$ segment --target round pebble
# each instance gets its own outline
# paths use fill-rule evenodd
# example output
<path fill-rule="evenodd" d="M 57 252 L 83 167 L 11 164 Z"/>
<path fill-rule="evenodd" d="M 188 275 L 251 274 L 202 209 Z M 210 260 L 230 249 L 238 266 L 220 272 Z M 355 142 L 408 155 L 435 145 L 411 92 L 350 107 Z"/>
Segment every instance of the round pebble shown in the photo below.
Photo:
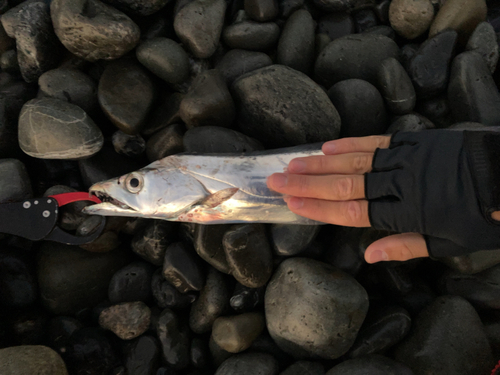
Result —
<path fill-rule="evenodd" d="M 231 353 L 239 353 L 249 348 L 251 344 L 262 332 L 265 326 L 265 321 L 263 315 L 260 313 L 247 313 L 239 315 L 218 318 L 213 322 L 212 335 L 213 339 L 218 346 L 224 350 Z"/>
<path fill-rule="evenodd" d="M 124 302 L 104 309 L 99 316 L 99 324 L 102 328 L 110 330 L 123 340 L 130 340 L 141 335 L 149 328 L 151 313 L 149 307 L 142 302 Z"/>
<path fill-rule="evenodd" d="M 389 18 L 392 28 L 400 35 L 407 39 L 414 39 L 420 36 L 428 30 L 434 18 L 434 8 L 430 0 L 393 0 L 390 5 L 389 12 Z"/>

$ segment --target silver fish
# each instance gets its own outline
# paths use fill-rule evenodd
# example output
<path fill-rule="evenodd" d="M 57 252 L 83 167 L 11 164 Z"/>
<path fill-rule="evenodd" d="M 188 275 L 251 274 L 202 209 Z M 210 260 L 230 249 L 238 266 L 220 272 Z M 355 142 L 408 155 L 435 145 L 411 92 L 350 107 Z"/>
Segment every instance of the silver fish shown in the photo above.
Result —
<path fill-rule="evenodd" d="M 94 184 L 90 189 L 90 194 L 94 194 L 104 202 L 84 208 L 85 213 L 107 216 L 125 216 L 207 224 L 248 223 L 323 224 L 295 214 L 289 210 L 281 194 L 269 189 L 266 184 L 267 177 L 274 173 L 285 171 L 290 161 L 295 158 L 316 155 L 323 155 L 320 143 L 275 150 L 259 151 L 242 154 L 176 154 L 154 162 L 139 170 L 117 178 Z"/>

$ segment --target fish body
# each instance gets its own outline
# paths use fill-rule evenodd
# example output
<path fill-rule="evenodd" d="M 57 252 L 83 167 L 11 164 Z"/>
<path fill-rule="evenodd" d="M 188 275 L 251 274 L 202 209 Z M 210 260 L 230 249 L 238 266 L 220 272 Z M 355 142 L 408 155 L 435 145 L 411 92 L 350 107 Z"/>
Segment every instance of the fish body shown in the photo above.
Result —
<path fill-rule="evenodd" d="M 102 199 L 103 203 L 86 207 L 83 212 L 106 216 L 125 216 L 207 224 L 248 223 L 322 224 L 316 221 L 297 215 L 290 211 L 283 199 L 283 195 L 269 189 L 266 184 L 267 177 L 276 172 L 284 172 L 293 158 L 315 155 L 323 155 L 320 143 L 275 150 L 259 151 L 242 154 L 176 154 L 154 162 L 139 170 L 117 178 L 95 184 L 90 188 L 90 192 Z"/>

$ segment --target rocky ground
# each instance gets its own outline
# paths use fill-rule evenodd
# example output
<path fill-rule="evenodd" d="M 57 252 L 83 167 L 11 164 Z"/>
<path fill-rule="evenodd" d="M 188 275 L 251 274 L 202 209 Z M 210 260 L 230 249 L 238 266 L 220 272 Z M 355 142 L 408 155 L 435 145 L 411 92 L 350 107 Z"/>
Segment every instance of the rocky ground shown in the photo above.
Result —
<path fill-rule="evenodd" d="M 0 203 L 70 191 L 85 191 L 93 183 L 131 172 L 151 162 L 179 152 L 237 152 L 284 147 L 345 137 L 392 133 L 397 130 L 430 131 L 435 128 L 477 128 L 500 125 L 500 71 L 497 67 L 500 24 L 500 1 L 468 0 L 93 0 L 0 0 Z M 362 258 L 366 246 L 387 233 L 355 228 L 277 225 L 191 225 L 150 220 L 109 218 L 105 232 L 95 242 L 80 247 L 0 235 L 0 375 L 93 375 L 398 375 L 423 374 L 488 375 L 500 356 L 500 250 L 434 260 L 426 259 L 369 265 Z M 88 203 L 74 203 L 61 210 L 61 228 L 86 234 L 99 222 L 79 212 Z"/>

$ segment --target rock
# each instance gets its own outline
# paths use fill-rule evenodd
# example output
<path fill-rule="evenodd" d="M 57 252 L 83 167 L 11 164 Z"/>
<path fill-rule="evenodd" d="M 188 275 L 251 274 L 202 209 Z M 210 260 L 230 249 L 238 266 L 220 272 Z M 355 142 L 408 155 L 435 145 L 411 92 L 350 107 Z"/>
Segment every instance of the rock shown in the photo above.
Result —
<path fill-rule="evenodd" d="M 177 43 L 170 39 L 162 37 L 159 37 L 146 40 L 140 44 L 136 50 L 137 60 L 153 73 L 164 80 L 168 83 L 175 86 L 184 83 L 189 77 L 189 59 L 188 55 L 182 47 Z"/>
<path fill-rule="evenodd" d="M 184 136 L 183 141 L 186 152 L 209 153 L 240 153 L 260 150 L 264 150 L 262 144 L 258 141 L 234 130 L 216 126 L 205 126 L 201 127 L 196 127 L 188 130 Z"/>
<path fill-rule="evenodd" d="M 124 55 L 137 46 L 140 36 L 140 29 L 130 18 L 120 11 L 97 0 L 76 0 L 72 1 L 62 0 L 51 1 L 50 12 L 55 33 L 66 48 L 75 55 L 85 60 L 92 62 L 99 60 L 114 60 Z"/>
<path fill-rule="evenodd" d="M 280 375 L 324 375 L 325 371 L 323 366 L 320 362 L 302 361 L 297 361 L 286 369 L 286 370 L 280 373 Z"/>
<path fill-rule="evenodd" d="M 192 293 L 181 293 L 163 277 L 161 267 L 154 272 L 152 278 L 151 287 L 154 298 L 158 306 L 163 309 L 166 308 L 174 308 L 181 309 L 189 307 L 198 297 Z"/>
<path fill-rule="evenodd" d="M 222 241 L 224 234 L 231 228 L 231 224 L 211 225 L 205 225 L 197 224 L 195 228 L 194 235 L 193 244 L 198 255 L 204 260 L 216 269 L 221 272 L 228 274 L 231 272 L 226 257 Z"/>
<path fill-rule="evenodd" d="M 8 104 L 6 98 L 0 98 L 0 158 L 13 158 L 20 157 L 22 153 L 19 147 L 18 140 L 18 129 L 17 118 L 13 118 L 12 116 L 8 116 L 7 109 Z"/>
<path fill-rule="evenodd" d="M 330 13 L 321 17 L 318 21 L 317 32 L 321 34 L 325 34 L 329 36 L 331 41 L 347 35 L 354 34 L 356 30 L 355 25 L 353 18 L 349 14 L 345 13 Z"/>
<path fill-rule="evenodd" d="M 260 68 L 268 66 L 272 64 L 272 60 L 267 54 L 260 52 L 248 51 L 240 49 L 232 49 L 225 54 L 215 67 L 219 71 L 229 88 L 235 79 L 244 74 Z"/>
<path fill-rule="evenodd" d="M 244 9 L 249 18 L 253 19 L 254 21 L 263 22 L 270 21 L 276 18 L 279 11 L 278 4 L 277 0 L 244 0 Z"/>
<path fill-rule="evenodd" d="M 145 152 L 146 146 L 146 141 L 139 135 L 129 135 L 119 130 L 114 133 L 113 132 L 112 141 L 115 152 L 124 155 L 128 157 L 135 157 L 139 156 Z"/>
<path fill-rule="evenodd" d="M 154 265 L 159 266 L 163 265 L 166 249 L 175 239 L 176 225 L 167 221 L 153 220 L 144 227 L 141 231 L 136 234 L 132 240 L 131 247 L 133 252 Z"/>
<path fill-rule="evenodd" d="M 116 250 L 105 253 L 91 253 L 74 246 L 48 242 L 44 242 L 41 246 L 37 268 L 38 282 L 43 306 L 52 313 L 60 315 L 71 315 L 84 308 L 93 306 L 106 299 L 109 283 L 114 273 L 127 263 L 128 257 L 122 251 Z"/>
<path fill-rule="evenodd" d="M 409 43 L 411 44 L 406 44 L 401 48 L 400 61 L 404 68 L 408 71 L 411 62 L 414 57 L 417 53 L 420 47 L 420 45 L 415 43 Z"/>
<path fill-rule="evenodd" d="M 453 122 L 450 106 L 447 95 L 445 94 L 436 97 L 421 101 L 417 105 L 415 109 L 416 112 L 424 116 L 428 119 L 439 128 L 448 128 Z"/>
<path fill-rule="evenodd" d="M 458 39 L 460 43 L 465 45 L 469 37 L 473 32 L 478 24 L 486 19 L 487 11 L 487 6 L 485 0 L 447 0 L 442 6 L 434 19 L 429 31 L 429 38 L 431 38 L 442 31 L 448 29 L 454 29 L 458 34 Z"/>
<path fill-rule="evenodd" d="M 159 103 L 156 108 L 152 112 L 150 117 L 142 132 L 146 136 L 150 136 L 169 125 L 175 124 L 181 121 L 179 114 L 179 107 L 184 95 L 180 93 L 174 93 L 172 94 L 164 95 L 160 98 Z"/>
<path fill-rule="evenodd" d="M 20 68 L 17 55 L 17 51 L 15 50 L 9 50 L 1 54 L 0 59 L 0 67 L 4 73 L 5 72 L 15 75 L 18 75 L 20 72 Z"/>
<path fill-rule="evenodd" d="M 176 154 L 184 151 L 183 138 L 185 131 L 186 131 L 184 125 L 176 124 L 172 124 L 154 134 L 151 138 L 148 139 L 146 146 L 147 155 L 150 162 L 162 159 L 168 156 Z"/>
<path fill-rule="evenodd" d="M 234 226 L 224 234 L 222 242 L 231 273 L 237 281 L 244 285 L 252 288 L 256 288 L 265 285 L 268 281 L 272 274 L 273 269 L 271 248 L 266 237 L 265 227 L 261 224 L 243 224 Z"/>
<path fill-rule="evenodd" d="M 215 375 L 252 375 L 256 374 L 263 375 L 278 375 L 278 363 L 271 355 L 259 353 L 242 353 L 244 354 L 239 354 L 225 360 L 217 370 Z"/>
<path fill-rule="evenodd" d="M 105 308 L 99 315 L 99 325 L 105 329 L 110 330 L 123 340 L 131 340 L 141 335 L 149 328 L 151 313 L 149 307 L 142 302 L 124 302 L 122 303 Z"/>
<path fill-rule="evenodd" d="M 22 201 L 33 197 L 33 192 L 30 180 L 24 163 L 17 159 L 0 159 L 0 174 L 2 178 L 0 181 L 0 204 Z"/>
<path fill-rule="evenodd" d="M 68 373 L 64 362 L 60 355 L 50 348 L 46 346 L 38 345 L 25 345 L 21 346 L 16 346 L 0 349 L 0 374 L 5 375 L 33 374 L 42 375 L 67 375 Z"/>
<path fill-rule="evenodd" d="M 267 67 L 256 70 L 238 78 L 233 84 L 234 96 L 236 102 L 240 130 L 245 134 L 262 141 L 267 148 L 277 148 L 337 139 L 340 129 L 340 118 L 337 111 L 324 91 L 313 81 L 305 75 L 290 68 L 279 65 L 272 65 Z"/>
<path fill-rule="evenodd" d="M 226 2 L 223 0 L 195 0 L 188 3 L 177 12 L 174 18 L 174 28 L 177 35 L 182 42 L 188 47 L 195 57 L 202 59 L 208 58 L 212 56 L 217 48 L 223 25 L 226 8 Z"/>
<path fill-rule="evenodd" d="M 396 34 L 393 29 L 389 26 L 385 25 L 379 25 L 367 29 L 363 32 L 365 33 L 381 35 L 385 36 L 393 40 L 397 39 L 396 38 Z"/>
<path fill-rule="evenodd" d="M 91 252 L 108 252 L 117 248 L 121 243 L 116 233 L 112 231 L 105 231 L 95 240 L 90 243 L 86 244 L 80 245 L 80 248 L 84 249 Z M 85 236 L 91 233 L 96 230 L 99 225 L 102 218 L 92 217 L 85 220 L 77 229 L 75 234 L 78 236 Z"/>
<path fill-rule="evenodd" d="M 422 98 L 426 98 L 438 95 L 447 88 L 451 61 L 454 53 L 457 35 L 456 31 L 450 30 L 446 30 L 423 43 L 409 64 L 408 73 L 414 85 L 417 95 Z"/>
<path fill-rule="evenodd" d="M 59 316 L 51 319 L 46 327 L 46 331 L 47 345 L 54 349 L 58 354 L 62 354 L 67 351 L 67 347 L 68 341 L 71 335 L 75 332 L 82 328 L 83 328 L 83 324 L 78 320 L 74 318 L 70 317 Z"/>
<path fill-rule="evenodd" d="M 231 353 L 239 353 L 249 348 L 251 344 L 262 332 L 265 326 L 265 321 L 263 315 L 260 313 L 246 313 L 234 316 L 220 317 L 215 320 L 212 330 L 212 337 L 216 344 L 224 350 Z"/>
<path fill-rule="evenodd" d="M 434 18 L 434 8 L 430 0 L 395 0 L 391 2 L 389 9 L 389 18 L 392 28 L 400 35 L 407 39 L 414 39 L 425 33 L 429 28 Z"/>
<path fill-rule="evenodd" d="M 476 312 L 470 304 L 462 298 L 457 296 L 439 296 L 417 316 L 412 333 L 396 348 L 395 359 L 411 368 L 414 373 L 453 373 L 462 375 L 471 374 L 488 373 L 494 366 L 488 341 L 481 322 Z"/>
<path fill-rule="evenodd" d="M 348 10 L 358 5 L 364 1 L 350 0 L 314 0 L 314 4 L 323 11 L 330 12 L 328 13 L 335 12 L 340 12 Z"/>
<path fill-rule="evenodd" d="M 231 48 L 255 51 L 267 51 L 274 47 L 278 41 L 280 33 L 280 28 L 275 22 L 269 22 L 261 23 L 253 21 L 243 21 L 225 27 L 222 33 L 222 37 L 225 44 Z"/>
<path fill-rule="evenodd" d="M 193 127 L 210 125 L 215 126 L 231 126 L 235 116 L 235 109 L 233 100 L 224 80 L 217 70 L 213 69 L 202 73 L 193 81 L 189 91 L 185 96 L 180 104 L 179 111 L 179 115 L 186 125 L 188 129 Z"/>
<path fill-rule="evenodd" d="M 104 2 L 125 12 L 130 12 L 142 16 L 148 16 L 153 14 L 157 12 L 165 6 L 170 0 L 105 0 Z"/>
<path fill-rule="evenodd" d="M 376 87 L 366 81 L 359 79 L 349 79 L 337 83 L 328 91 L 328 95 L 340 115 L 342 126 L 341 125 L 340 137 L 358 137 L 372 135 L 383 134 L 387 128 L 387 115 L 382 97 Z"/>
<path fill-rule="evenodd" d="M 354 11 L 352 14 L 356 28 L 357 33 L 362 33 L 369 29 L 374 27 L 378 25 L 378 21 L 376 15 L 372 9 L 366 8 L 365 8 Z"/>
<path fill-rule="evenodd" d="M 489 22 L 481 22 L 476 28 L 468 40 L 466 47 L 466 51 L 475 51 L 481 55 L 489 67 L 491 73 L 494 73 L 499 59 L 499 47 L 495 31 Z"/>
<path fill-rule="evenodd" d="M 38 289 L 36 283 L 36 276 L 25 258 L 20 255 L 16 249 L 10 249 L 3 247 L 0 256 L 0 305 L 5 307 L 16 308 L 22 308 L 32 305 L 36 300 L 38 296 Z"/>
<path fill-rule="evenodd" d="M 210 367 L 210 359 L 208 347 L 207 343 L 202 339 L 197 337 L 192 339 L 191 343 L 190 352 L 190 361 L 193 366 L 198 369 L 202 370 Z"/>
<path fill-rule="evenodd" d="M 355 78 L 365 80 L 376 85 L 377 72 L 382 61 L 390 57 L 398 59 L 399 55 L 399 49 L 395 42 L 391 39 L 382 35 L 370 34 L 358 34 L 345 36 L 332 41 L 322 52 L 318 57 L 315 64 L 314 72 L 317 82 L 329 88 L 339 81 Z"/>
<path fill-rule="evenodd" d="M 315 37 L 315 26 L 314 21 L 311 15 L 307 10 L 301 9 L 292 14 L 288 19 L 284 27 L 280 37 L 277 49 L 277 56 L 276 63 L 284 65 L 301 72 L 307 74 L 311 71 L 315 57 L 314 43 Z"/>
<path fill-rule="evenodd" d="M 185 368 L 189 365 L 189 351 L 190 347 L 189 340 L 189 331 L 187 326 L 183 323 L 180 320 L 174 312 L 167 308 L 161 312 L 157 325 L 157 333 L 162 346 L 162 352 L 164 361 L 175 369 L 181 370 Z"/>
<path fill-rule="evenodd" d="M 316 58 L 323 50 L 331 41 L 330 37 L 326 34 L 316 34 L 315 41 L 315 46 Z"/>
<path fill-rule="evenodd" d="M 336 366 L 327 372 L 325 375 L 361 375 L 365 374 L 376 375 L 413 375 L 414 373 L 411 369 L 404 365 L 386 357 L 379 355 L 375 355 L 362 358 L 347 360 Z"/>
<path fill-rule="evenodd" d="M 47 97 L 66 101 L 70 103 L 78 106 L 87 113 L 93 114 L 97 106 L 97 90 L 96 83 L 87 75 L 79 70 L 72 68 L 57 68 L 43 73 L 38 80 L 39 87 L 38 98 Z"/>
<path fill-rule="evenodd" d="M 271 224 L 271 236 L 274 253 L 279 256 L 293 256 L 301 253 L 309 246 L 316 237 L 320 229 L 320 227 L 316 225 L 298 225 L 276 224 Z"/>
<path fill-rule="evenodd" d="M 198 258 L 194 256 L 194 251 L 182 242 L 177 242 L 168 246 L 165 256 L 163 266 L 163 275 L 167 281 L 177 288 L 178 292 L 185 293 L 191 290 L 193 291 L 197 291 L 201 290 L 205 282 L 202 268 Z"/>
<path fill-rule="evenodd" d="M 257 288 L 250 288 L 243 285 L 237 282 L 232 296 L 230 299 L 230 305 L 232 309 L 240 313 L 253 311 L 258 305 L 263 305 L 264 302 L 265 286 Z"/>
<path fill-rule="evenodd" d="M 414 109 L 416 102 L 416 94 L 412 83 L 407 73 L 399 61 L 394 58 L 388 58 L 382 62 L 378 71 L 377 78 L 378 87 L 390 111 L 395 114 L 400 115 L 409 113 Z"/>
<path fill-rule="evenodd" d="M 397 118 L 389 127 L 386 131 L 386 134 L 392 134 L 397 131 L 420 131 L 434 128 L 434 124 L 427 119 L 423 116 L 415 113 L 404 115 Z"/>
<path fill-rule="evenodd" d="M 354 342 L 368 309 L 368 294 L 354 278 L 335 268 L 322 262 L 305 258 L 290 258 L 282 262 L 274 274 L 266 290 L 265 303 L 265 309 L 267 328 L 271 336 L 280 348 L 293 355 L 297 358 L 316 357 L 335 359 L 345 354 Z"/>
<path fill-rule="evenodd" d="M 127 347 L 125 365 L 127 371 L 127 375 L 133 375 L 154 374 L 159 366 L 160 360 L 160 344 L 154 336 L 144 335 L 132 341 L 131 345 Z"/>
<path fill-rule="evenodd" d="M 279 16 L 280 18 L 287 19 L 291 14 L 297 10 L 302 8 L 304 5 L 305 1 L 303 0 L 278 0 L 279 6 L 279 12 L 280 10 Z"/>
<path fill-rule="evenodd" d="M 108 298 L 111 303 L 130 302 L 138 301 L 147 302 L 151 296 L 151 282 L 154 269 L 149 263 L 138 261 L 125 266 L 114 274 L 110 282 L 108 290 Z"/>
<path fill-rule="evenodd" d="M 33 1 L 24 2 L 12 8 L 2 15 L 1 22 L 6 33 L 9 37 L 16 39 L 17 55 L 19 65 L 23 79 L 27 82 L 36 82 L 40 75 L 45 72 L 56 67 L 59 62 L 62 53 L 60 44 L 56 36 L 52 27 L 49 5 L 45 1 L 39 0 L 31 0 Z"/>
<path fill-rule="evenodd" d="M 453 61 L 448 89 L 448 97 L 450 104 L 452 114 L 455 122 L 478 122 L 487 126 L 494 126 L 500 124 L 500 94 L 488 68 L 482 57 L 474 51 L 468 51 L 457 56 Z"/>
<path fill-rule="evenodd" d="M 0 23 L 0 54 L 2 54 L 7 51 L 11 49 L 15 44 L 15 39 L 12 38 L 8 36 L 1 22 Z"/>
<path fill-rule="evenodd" d="M 217 345 L 214 341 L 212 336 L 210 336 L 209 343 L 209 348 L 210 354 L 212 358 L 212 362 L 215 367 L 219 367 L 224 361 L 233 356 L 233 354 L 225 351 Z"/>
<path fill-rule="evenodd" d="M 198 334 L 206 333 L 210 331 L 215 320 L 226 310 L 228 303 L 229 295 L 223 275 L 218 271 L 211 267 L 210 268 L 207 275 L 207 279 L 205 284 L 199 295 L 198 299 L 192 304 L 189 319 L 189 325 L 192 331 Z"/>
<path fill-rule="evenodd" d="M 327 231 L 320 232 L 319 238 L 327 245 L 323 256 L 323 261 L 355 277 L 365 264 L 365 262 L 362 251 L 361 251 L 360 240 L 364 232 L 366 232 L 366 228 L 359 228 L 335 226 Z"/>
<path fill-rule="evenodd" d="M 480 251 L 461 256 L 449 257 L 440 258 L 440 261 L 448 266 L 462 274 L 466 274 L 471 275 L 483 271 L 500 263 L 500 250 Z"/>

